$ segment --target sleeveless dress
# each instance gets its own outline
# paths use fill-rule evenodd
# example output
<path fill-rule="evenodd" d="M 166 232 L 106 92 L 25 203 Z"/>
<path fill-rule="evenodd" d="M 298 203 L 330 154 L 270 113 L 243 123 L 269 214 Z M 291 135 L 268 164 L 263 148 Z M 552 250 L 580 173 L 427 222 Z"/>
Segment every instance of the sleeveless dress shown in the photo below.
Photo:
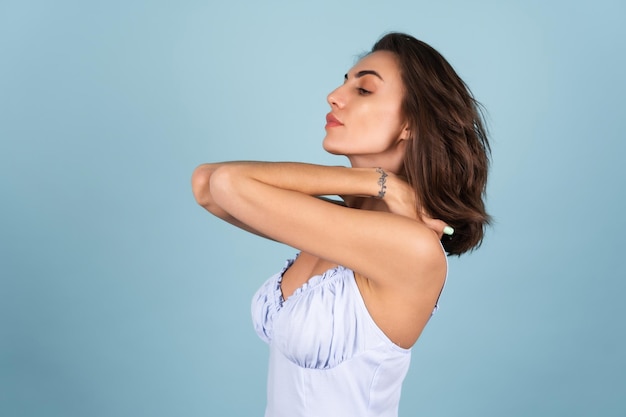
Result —
<path fill-rule="evenodd" d="M 343 266 L 338 266 L 312 278 L 284 301 L 280 287 L 283 275 L 294 259 L 288 261 L 281 271 L 269 278 L 255 294 L 252 301 L 252 317 L 255 330 L 261 339 L 269 344 L 270 354 L 265 417 L 397 417 L 402 384 L 409 367 L 411 351 L 395 345 L 374 322 L 367 310 L 355 280 L 353 271 Z"/>

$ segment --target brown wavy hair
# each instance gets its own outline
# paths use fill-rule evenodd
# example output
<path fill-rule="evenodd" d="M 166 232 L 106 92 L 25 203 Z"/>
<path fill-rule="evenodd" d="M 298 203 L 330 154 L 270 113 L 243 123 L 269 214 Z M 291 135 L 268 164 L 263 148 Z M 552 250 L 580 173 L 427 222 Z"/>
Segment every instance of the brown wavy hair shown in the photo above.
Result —
<path fill-rule="evenodd" d="M 395 54 L 399 65 L 405 90 L 402 106 L 403 114 L 409 124 L 410 135 L 403 163 L 404 174 L 416 192 L 418 205 L 433 218 L 442 219 L 455 229 L 452 237 L 444 236 L 441 243 L 450 255 L 458 255 L 478 247 L 482 242 L 486 226 L 490 223 L 490 217 L 486 211 L 484 202 L 489 164 L 490 148 L 480 103 L 476 101 L 468 87 L 441 54 L 427 44 L 409 35 L 401 33 L 388 33 L 373 46 L 371 52 L 388 51 Z"/>

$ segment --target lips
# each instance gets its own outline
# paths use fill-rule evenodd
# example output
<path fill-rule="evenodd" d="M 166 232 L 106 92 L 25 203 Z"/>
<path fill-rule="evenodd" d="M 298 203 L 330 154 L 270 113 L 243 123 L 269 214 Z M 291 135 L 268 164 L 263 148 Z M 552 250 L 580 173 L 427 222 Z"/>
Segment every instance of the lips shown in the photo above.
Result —
<path fill-rule="evenodd" d="M 326 127 L 332 127 L 343 126 L 343 122 L 342 124 L 332 113 L 328 113 L 326 116 Z"/>

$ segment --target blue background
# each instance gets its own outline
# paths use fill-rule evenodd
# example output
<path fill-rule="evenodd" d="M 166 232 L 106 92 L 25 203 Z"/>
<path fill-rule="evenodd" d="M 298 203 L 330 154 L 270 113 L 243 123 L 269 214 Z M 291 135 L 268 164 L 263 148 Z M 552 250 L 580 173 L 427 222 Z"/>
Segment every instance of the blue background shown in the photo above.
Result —
<path fill-rule="evenodd" d="M 288 160 L 347 165 L 347 160 L 325 154 L 321 148 L 327 93 L 338 85 L 347 69 L 387 30 L 406 31 L 430 43 L 446 56 L 488 109 L 493 148 L 493 166 L 487 203 L 496 220 L 479 252 L 452 260 L 441 308 L 414 349 L 413 362 L 403 390 L 401 416 L 626 416 L 625 249 L 626 176 L 623 171 L 626 75 L 626 7 L 622 1 L 330 1 L 303 2 L 111 1 L 105 2 L 1 0 L 0 15 L 0 416 L 259 416 L 264 406 L 267 347 L 253 334 L 248 305 L 254 290 L 296 251 L 247 234 L 214 219 L 194 203 L 189 182 L 192 169 L 201 162 L 237 159 Z"/>

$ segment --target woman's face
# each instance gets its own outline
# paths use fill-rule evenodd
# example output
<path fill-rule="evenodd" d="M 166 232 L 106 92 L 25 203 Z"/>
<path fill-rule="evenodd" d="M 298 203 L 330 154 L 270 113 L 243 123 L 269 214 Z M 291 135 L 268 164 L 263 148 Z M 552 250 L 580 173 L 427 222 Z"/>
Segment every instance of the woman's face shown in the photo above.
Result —
<path fill-rule="evenodd" d="M 399 68 L 394 54 L 387 51 L 378 51 L 368 55 L 361 60 L 346 74 L 344 83 L 328 95 L 327 100 L 331 107 L 331 112 L 327 115 L 326 134 L 323 144 L 325 150 L 331 153 L 349 156 L 353 166 L 381 166 L 391 169 L 400 163 L 404 151 L 405 141 L 408 137 L 408 128 L 401 111 L 404 89 Z"/>

